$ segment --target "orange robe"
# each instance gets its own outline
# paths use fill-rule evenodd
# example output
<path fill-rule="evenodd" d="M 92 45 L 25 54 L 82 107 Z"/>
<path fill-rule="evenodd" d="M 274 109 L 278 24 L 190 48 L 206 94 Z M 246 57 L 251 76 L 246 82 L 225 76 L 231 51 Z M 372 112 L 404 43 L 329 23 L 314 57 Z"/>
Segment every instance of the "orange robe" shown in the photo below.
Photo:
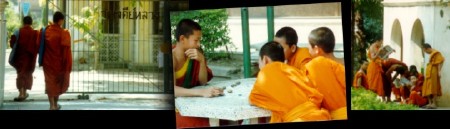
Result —
<path fill-rule="evenodd" d="M 199 79 L 198 78 L 200 70 L 200 64 L 198 61 L 194 60 L 187 60 L 183 65 L 183 67 L 179 70 L 175 72 L 175 78 L 176 80 L 175 85 L 177 86 L 181 86 L 185 88 L 192 88 L 196 86 L 200 85 Z M 207 118 L 193 117 L 188 117 L 182 116 L 176 109 L 176 126 L 177 128 L 198 127 L 206 127 L 210 126 L 209 123 L 209 119 Z M 207 80 L 209 81 L 212 79 L 213 75 L 211 69 L 207 68 Z M 186 79 L 189 78 L 191 79 Z"/>
<path fill-rule="evenodd" d="M 438 65 L 444 62 L 445 59 L 439 51 L 434 50 L 430 55 L 430 58 L 426 68 L 425 82 L 424 83 L 422 91 L 423 91 L 422 95 L 425 96 L 434 95 L 441 96 L 442 94 L 440 79 L 438 71 Z"/>
<path fill-rule="evenodd" d="M 17 43 L 16 53 L 13 67 L 16 69 L 17 73 L 16 85 L 17 89 L 25 88 L 26 89 L 31 90 L 33 83 L 33 79 L 32 75 L 35 69 L 36 63 L 37 53 L 38 47 L 36 43 L 38 36 L 38 31 L 35 30 L 29 26 L 25 26 L 19 30 L 19 38 Z M 15 35 L 12 35 L 11 38 L 10 42 L 10 46 L 13 47 L 15 42 L 17 40 Z"/>
<path fill-rule="evenodd" d="M 379 95 L 380 96 L 385 96 L 385 94 L 383 88 L 383 70 L 381 66 L 381 59 L 378 57 L 374 59 L 371 59 L 368 65 L 367 72 L 367 78 L 369 86 L 369 89 L 373 91 Z M 371 56 L 370 52 L 368 53 L 369 57 Z"/>
<path fill-rule="evenodd" d="M 295 67 L 301 70 L 305 70 L 305 66 L 312 58 L 309 52 L 309 48 L 307 48 L 297 47 L 297 49 L 293 56 L 289 59 L 288 60 L 287 64 L 291 66 Z"/>
<path fill-rule="evenodd" d="M 405 99 L 409 98 L 411 91 L 410 93 L 410 88 L 406 86 L 401 86 L 403 87 L 397 88 L 399 91 L 399 95 L 404 99 Z"/>
<path fill-rule="evenodd" d="M 367 77 L 365 73 L 361 70 L 359 70 L 355 75 L 353 83 L 353 87 L 358 88 L 359 88 L 358 85 L 358 79 L 361 79 L 361 86 L 364 86 L 362 87 L 366 89 L 370 88 L 368 86 Z"/>
<path fill-rule="evenodd" d="M 345 66 L 331 59 L 320 56 L 313 59 L 308 63 L 306 65 L 307 75 L 315 88 L 317 88 L 324 96 L 322 106 L 330 111 L 333 120 L 340 119 L 347 119 L 346 93 L 345 70 Z"/>
<path fill-rule="evenodd" d="M 274 62 L 266 65 L 258 74 L 257 79 L 251 92 L 249 98 L 250 104 L 266 109 L 271 110 L 272 112 L 270 123 L 289 122 L 309 121 L 328 120 L 332 119 L 329 112 L 321 107 L 323 96 L 319 91 L 312 87 L 311 83 L 308 79 L 306 75 L 299 70 L 293 67 L 280 62 Z"/>
<path fill-rule="evenodd" d="M 69 86 L 70 78 L 70 74 L 72 67 L 71 39 L 70 34 L 68 31 L 55 24 L 47 26 L 45 33 L 45 43 L 43 61 L 43 69 L 45 78 L 46 88 L 46 95 L 53 97 L 58 96 L 66 92 Z M 37 40 L 40 41 L 41 35 L 40 33 Z"/>
<path fill-rule="evenodd" d="M 424 97 L 422 97 L 421 92 L 422 90 L 423 80 L 419 79 L 416 84 L 416 85 L 411 91 L 409 98 L 408 104 L 411 104 L 419 106 L 423 106 L 427 104 L 428 103 L 428 99 Z"/>

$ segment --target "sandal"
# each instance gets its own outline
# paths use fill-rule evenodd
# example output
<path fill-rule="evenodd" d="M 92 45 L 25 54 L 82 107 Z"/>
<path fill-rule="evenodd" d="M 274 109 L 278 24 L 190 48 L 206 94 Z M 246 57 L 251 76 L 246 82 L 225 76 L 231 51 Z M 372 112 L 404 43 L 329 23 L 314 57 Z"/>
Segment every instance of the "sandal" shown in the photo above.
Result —
<path fill-rule="evenodd" d="M 25 97 L 21 98 L 22 97 L 16 97 L 15 96 L 14 101 L 19 102 L 26 100 L 29 96 L 29 95 L 30 94 L 26 93 Z"/>
<path fill-rule="evenodd" d="M 58 103 L 57 109 L 51 109 L 50 107 L 50 110 L 60 110 L 61 109 L 61 105 L 59 104 Z"/>
<path fill-rule="evenodd" d="M 428 106 L 425 108 L 430 109 L 437 109 L 437 107 L 435 106 Z"/>

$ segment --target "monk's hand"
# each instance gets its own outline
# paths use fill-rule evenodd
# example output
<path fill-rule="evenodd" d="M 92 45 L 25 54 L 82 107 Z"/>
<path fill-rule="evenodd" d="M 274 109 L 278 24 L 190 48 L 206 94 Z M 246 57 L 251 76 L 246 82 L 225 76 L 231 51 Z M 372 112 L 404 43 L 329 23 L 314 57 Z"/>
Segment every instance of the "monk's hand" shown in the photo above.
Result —
<path fill-rule="evenodd" d="M 223 95 L 223 89 L 216 87 L 210 87 L 205 89 L 204 88 L 202 95 L 204 97 L 210 98 L 212 97 L 216 97 L 222 95 Z"/>
<path fill-rule="evenodd" d="M 196 60 L 200 62 L 203 62 L 204 60 L 204 55 L 197 49 L 187 49 L 189 50 L 185 51 L 185 54 L 188 58 Z"/>

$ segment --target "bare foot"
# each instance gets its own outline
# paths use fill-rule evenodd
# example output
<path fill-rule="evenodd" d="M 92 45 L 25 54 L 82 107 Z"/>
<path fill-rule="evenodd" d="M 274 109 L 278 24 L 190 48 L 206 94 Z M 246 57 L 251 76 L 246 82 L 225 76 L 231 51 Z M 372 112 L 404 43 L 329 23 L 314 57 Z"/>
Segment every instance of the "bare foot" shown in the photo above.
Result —
<path fill-rule="evenodd" d="M 58 104 L 57 107 L 50 107 L 50 110 L 60 110 L 61 109 L 61 105 Z"/>
<path fill-rule="evenodd" d="M 438 107 L 434 104 L 430 104 L 428 107 L 428 109 L 436 109 Z"/>

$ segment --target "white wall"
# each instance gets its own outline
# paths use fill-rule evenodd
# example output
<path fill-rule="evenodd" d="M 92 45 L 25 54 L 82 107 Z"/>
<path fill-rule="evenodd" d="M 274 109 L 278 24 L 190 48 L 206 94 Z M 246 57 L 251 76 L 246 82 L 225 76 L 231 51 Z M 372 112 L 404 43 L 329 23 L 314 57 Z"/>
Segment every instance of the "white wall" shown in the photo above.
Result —
<path fill-rule="evenodd" d="M 342 22 L 340 17 L 338 18 L 282 18 L 278 18 L 274 19 L 274 34 L 278 30 L 285 26 L 293 27 L 296 31 L 298 35 L 299 39 L 298 43 L 308 43 L 307 38 L 311 30 L 320 27 L 325 26 L 330 28 L 334 32 L 336 40 L 336 43 L 343 44 L 343 39 Z M 268 41 L 267 19 L 263 18 L 258 19 L 256 18 L 249 18 L 250 43 L 251 45 L 266 42 Z M 237 48 L 237 52 L 242 52 L 243 48 L 242 41 L 242 32 L 241 17 L 230 17 L 227 22 L 228 26 L 230 30 L 229 36 L 230 36 L 233 43 Z M 303 46 L 302 44 L 298 46 Z"/>
<path fill-rule="evenodd" d="M 443 56 L 450 60 L 450 46 L 447 44 L 450 40 L 450 30 L 446 26 L 450 25 L 450 9 L 437 6 L 427 5 L 417 5 L 412 6 L 397 7 L 387 6 L 384 7 L 384 21 L 383 36 L 385 44 L 395 46 L 395 44 L 390 40 L 394 37 L 391 37 L 392 27 L 394 20 L 398 19 L 400 23 L 402 32 L 403 44 L 403 61 L 408 65 L 416 65 L 420 69 L 421 64 L 424 60 L 420 51 L 420 47 L 416 45 L 412 39 L 417 38 L 412 34 L 421 32 L 413 32 L 414 21 L 420 20 L 422 24 L 424 37 L 424 41 L 429 44 L 434 48 L 441 52 Z M 444 63 L 444 66 L 442 72 L 441 82 L 442 86 L 443 96 L 438 99 L 440 106 L 449 107 L 450 105 L 450 79 L 450 69 L 448 61 Z M 394 53 L 391 57 L 395 58 L 400 59 L 400 53 Z M 441 18 L 439 13 L 441 9 L 444 9 L 444 18 Z M 395 0 L 387 0 L 387 2 L 397 1 Z M 399 1 L 404 3 L 407 1 Z M 428 0 L 421 0 L 424 1 L 430 1 Z"/>
<path fill-rule="evenodd" d="M 443 66 L 442 71 L 441 80 L 443 95 L 439 100 L 439 104 L 444 105 L 450 107 L 450 54 L 450 30 L 446 27 L 450 25 L 449 19 L 450 20 L 450 7 L 444 8 L 444 16 L 445 17 L 441 18 L 439 13 L 442 8 L 438 7 L 437 7 L 435 8 L 434 9 L 434 23 L 428 23 L 434 25 L 434 34 L 433 39 L 430 43 L 431 46 L 441 52 L 446 59 Z"/>

